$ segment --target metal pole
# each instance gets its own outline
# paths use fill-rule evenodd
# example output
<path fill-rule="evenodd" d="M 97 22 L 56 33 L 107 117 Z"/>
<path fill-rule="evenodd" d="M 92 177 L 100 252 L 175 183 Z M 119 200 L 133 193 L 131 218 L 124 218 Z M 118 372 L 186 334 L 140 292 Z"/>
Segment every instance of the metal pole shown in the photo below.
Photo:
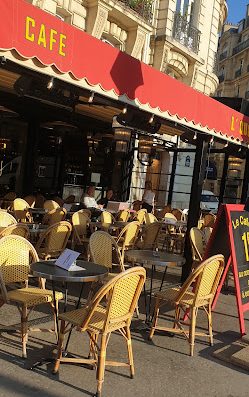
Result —
<path fill-rule="evenodd" d="M 186 259 L 186 262 L 182 269 L 182 282 L 184 282 L 188 276 L 191 271 L 192 261 L 192 254 L 190 241 L 189 234 L 191 228 L 197 226 L 200 214 L 200 207 L 201 195 L 206 169 L 206 164 L 208 148 L 208 142 L 199 134 L 197 138 L 196 145 L 196 153 L 193 174 L 191 190 L 190 198 L 190 202 L 188 216 L 187 228 L 184 255 Z"/>
<path fill-rule="evenodd" d="M 177 149 L 175 152 L 174 150 L 173 159 L 171 173 L 169 187 L 168 199 L 167 204 L 171 206 L 173 195 L 174 184 L 175 176 L 177 161 L 177 156 L 178 154 Z"/>
<path fill-rule="evenodd" d="M 223 200 L 225 191 L 226 183 L 228 168 L 228 163 L 229 157 L 228 153 L 225 153 L 223 168 L 223 170 L 220 187 L 219 200 L 219 205 L 223 203 Z"/>
<path fill-rule="evenodd" d="M 247 150 L 246 155 L 245 169 L 243 181 L 241 197 L 241 203 L 245 204 L 244 203 L 246 202 L 248 195 L 249 176 L 249 150 Z"/>

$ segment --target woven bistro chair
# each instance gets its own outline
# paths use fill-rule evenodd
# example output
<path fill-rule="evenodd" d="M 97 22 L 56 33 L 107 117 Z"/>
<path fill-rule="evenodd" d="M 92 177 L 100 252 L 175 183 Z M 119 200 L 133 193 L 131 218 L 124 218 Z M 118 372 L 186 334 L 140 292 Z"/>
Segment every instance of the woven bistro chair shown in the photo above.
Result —
<path fill-rule="evenodd" d="M 33 195 L 27 195 L 29 196 L 25 196 L 24 199 L 29 205 L 29 207 L 34 208 L 35 204 L 36 197 Z"/>
<path fill-rule="evenodd" d="M 121 273 L 112 279 L 99 290 L 92 299 L 87 306 L 59 315 L 61 321 L 60 334 L 57 357 L 54 368 L 54 373 L 58 372 L 61 362 L 80 363 L 84 363 L 94 365 L 97 370 L 97 389 L 96 396 L 101 397 L 102 387 L 104 379 L 105 365 L 118 366 L 125 366 L 129 368 L 131 378 L 134 378 L 134 364 L 130 328 L 131 320 L 145 281 L 146 275 L 145 269 L 141 267 L 135 267 Z M 89 359 L 67 358 L 62 356 L 62 350 L 65 335 L 71 330 L 72 327 L 88 334 L 90 341 L 90 348 Z M 110 361 L 106 360 L 106 351 L 111 333 L 117 331 L 124 337 L 127 344 L 128 358 L 128 363 L 122 362 Z"/>
<path fill-rule="evenodd" d="M 158 222 L 158 221 L 155 215 L 151 213 L 145 213 L 145 224 L 148 225 L 153 223 Z"/>
<path fill-rule="evenodd" d="M 52 200 L 46 200 L 43 205 L 44 209 L 48 211 L 48 212 L 53 210 L 54 209 L 59 208 L 60 206 L 56 201 Z"/>
<path fill-rule="evenodd" d="M 177 223 L 177 219 L 174 214 L 170 213 L 166 213 L 163 219 L 172 221 L 172 224 L 167 224 L 166 229 L 166 235 L 164 235 L 163 248 L 166 247 L 167 252 L 180 252 L 180 254 L 183 250 L 185 239 L 185 233 L 183 233 L 177 229 L 176 225 L 174 225 L 174 222 Z"/>
<path fill-rule="evenodd" d="M 41 233 L 38 241 L 35 247 L 40 258 L 46 260 L 53 258 L 57 258 L 65 249 L 72 230 L 72 227 L 70 223 L 66 221 L 62 221 L 48 227 L 45 231 Z"/>
<path fill-rule="evenodd" d="M 157 248 L 160 231 L 162 226 L 160 222 L 156 222 L 145 226 L 143 230 L 141 235 L 141 239 L 136 243 L 136 248 L 141 249 L 153 250 Z"/>
<path fill-rule="evenodd" d="M 203 259 L 205 248 L 205 239 L 204 234 L 201 230 L 196 227 L 192 227 L 190 231 L 190 240 L 192 252 L 193 266 L 194 267 L 202 261 Z"/>
<path fill-rule="evenodd" d="M 87 213 L 85 210 L 82 210 L 75 212 L 72 216 L 73 233 L 72 234 L 72 247 L 73 249 L 78 246 L 82 246 L 85 251 L 87 251 L 87 247 L 89 242 L 88 234 L 88 230 L 90 223 L 90 219 Z"/>
<path fill-rule="evenodd" d="M 42 224 L 48 225 L 50 226 L 61 221 L 65 220 L 67 213 L 66 209 L 64 208 L 59 207 L 57 208 L 52 210 L 45 214 L 42 221 Z"/>
<path fill-rule="evenodd" d="M 96 231 L 90 236 L 89 243 L 89 248 L 91 260 L 95 263 L 105 266 L 111 271 L 113 267 L 113 265 L 118 268 L 119 272 L 124 271 L 124 264 L 121 257 L 118 245 L 114 238 L 106 232 L 102 231 Z M 115 276 L 115 273 L 109 273 L 109 278 Z"/>
<path fill-rule="evenodd" d="M 149 338 L 151 340 L 154 334 L 155 330 L 162 330 L 185 335 L 190 345 L 190 355 L 193 356 L 195 339 L 195 336 L 207 336 L 211 345 L 213 345 L 212 318 L 212 304 L 224 267 L 224 259 L 223 255 L 215 255 L 200 264 L 190 275 L 181 288 L 172 288 L 168 289 L 164 292 L 159 292 L 156 296 L 156 300 L 153 320 Z M 159 312 L 160 307 L 167 302 L 175 307 L 175 316 L 173 328 L 163 327 L 157 325 Z M 207 316 L 208 322 L 208 332 L 206 333 L 195 332 L 197 315 L 199 308 L 204 310 Z M 184 314 L 189 312 L 189 329 L 186 328 L 181 320 L 181 310 Z"/>
<path fill-rule="evenodd" d="M 130 211 L 127 209 L 123 209 L 125 210 L 121 210 L 118 214 L 117 219 L 117 221 L 124 222 L 128 222 L 130 215 Z"/>
<path fill-rule="evenodd" d="M 17 220 L 10 214 L 8 212 L 4 210 L 0 210 L 0 227 L 6 227 L 17 223 Z"/>
<path fill-rule="evenodd" d="M 114 221 L 114 217 L 113 216 L 110 212 L 106 211 L 103 211 L 100 216 L 101 227 L 103 231 L 108 231 L 108 230 L 110 226 Z"/>
<path fill-rule="evenodd" d="M 215 215 L 210 213 L 211 214 L 206 214 L 203 219 L 203 223 L 202 228 L 209 227 L 214 227 L 215 221 L 216 221 L 216 217 Z"/>
<path fill-rule="evenodd" d="M 125 251 L 129 249 L 133 249 L 136 243 L 140 227 L 140 223 L 136 221 L 133 221 L 124 227 L 117 238 L 116 241 L 118 245 L 122 260 L 122 264 L 124 261 Z"/>
<path fill-rule="evenodd" d="M 145 221 L 145 215 L 147 212 L 147 210 L 145 209 L 141 209 L 137 212 L 136 216 L 136 220 L 141 224 L 143 224 Z"/>
<path fill-rule="evenodd" d="M 18 222 L 24 222 L 24 223 L 33 221 L 32 217 L 29 211 L 30 206 L 25 200 L 20 198 L 16 198 L 13 203 L 13 207 L 15 218 L 16 218 Z"/>
<path fill-rule="evenodd" d="M 18 224 L 14 224 L 14 225 L 7 226 L 7 227 L 0 231 L 0 238 L 10 235 L 17 235 L 21 236 L 26 239 L 29 240 L 30 234 L 29 230 L 27 226 Z"/>
<path fill-rule="evenodd" d="M 28 318 L 34 307 L 43 304 L 48 303 L 54 311 L 53 302 L 53 292 L 43 288 L 33 287 L 29 287 L 28 283 L 30 268 L 30 264 L 39 260 L 37 253 L 31 243 L 21 236 L 8 235 L 0 239 L 0 287 L 1 291 L 0 302 L 0 307 L 5 303 L 14 303 L 17 305 L 21 315 L 21 327 L 22 349 L 22 355 L 25 359 L 27 356 L 28 324 Z M 62 293 L 55 292 L 56 306 L 58 306 L 58 300 L 62 299 L 63 297 Z M 18 288 L 8 290 L 8 286 L 18 283 Z M 20 288 L 20 283 L 26 285 Z"/>
<path fill-rule="evenodd" d="M 211 236 L 213 229 L 212 227 L 204 227 L 202 230 L 204 237 L 205 244 L 206 246 Z"/>

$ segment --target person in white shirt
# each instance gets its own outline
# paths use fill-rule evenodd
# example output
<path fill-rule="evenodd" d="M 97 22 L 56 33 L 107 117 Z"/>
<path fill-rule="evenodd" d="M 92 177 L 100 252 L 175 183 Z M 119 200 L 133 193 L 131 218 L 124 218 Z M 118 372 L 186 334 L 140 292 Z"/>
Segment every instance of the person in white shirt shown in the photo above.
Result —
<path fill-rule="evenodd" d="M 94 197 L 95 191 L 95 187 L 93 186 L 89 186 L 85 194 L 82 196 L 81 201 L 83 203 L 86 208 L 93 208 L 100 209 L 101 207 L 102 206 L 98 205 Z"/>
<path fill-rule="evenodd" d="M 148 214 L 149 213 L 152 212 L 152 211 L 154 207 L 155 194 L 152 190 L 152 185 L 150 181 L 146 181 L 145 184 L 145 190 L 142 199 L 142 208 L 147 209 Z"/>

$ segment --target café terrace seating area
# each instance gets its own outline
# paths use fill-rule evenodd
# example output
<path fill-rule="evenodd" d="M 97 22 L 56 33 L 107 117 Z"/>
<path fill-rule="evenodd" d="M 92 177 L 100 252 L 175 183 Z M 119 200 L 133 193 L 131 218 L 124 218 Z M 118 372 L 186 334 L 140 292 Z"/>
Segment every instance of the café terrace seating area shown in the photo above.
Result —
<path fill-rule="evenodd" d="M 13 334 L 21 356 L 26 359 L 26 368 L 34 370 L 42 368 L 46 361 L 39 351 L 39 335 L 50 335 L 47 342 L 54 349 L 53 360 L 49 359 L 50 364 L 49 371 L 57 375 L 61 363 L 83 364 L 96 370 L 96 396 L 102 396 L 105 368 L 127 366 L 127 376 L 134 377 L 136 367 L 140 366 L 139 359 L 133 360 L 132 333 L 140 329 L 145 333 L 148 344 L 153 344 L 155 332 L 159 330 L 181 334 L 187 338 L 186 354 L 193 355 L 197 337 L 204 337 L 209 344 L 213 345 L 212 316 L 211 306 L 224 266 L 223 255 L 217 255 L 203 261 L 206 246 L 215 222 L 215 215 L 210 213 L 201 217 L 197 228 L 192 228 L 189 236 L 191 243 L 193 260 L 192 271 L 184 284 L 180 286 L 181 267 L 185 264 L 184 251 L 188 217 L 179 209 L 173 209 L 169 206 L 153 214 L 143 209 L 127 209 L 114 213 L 103 210 L 98 217 L 92 216 L 91 209 L 79 209 L 79 203 L 57 197 L 47 200 L 40 194 L 17 198 L 14 192 L 10 192 L 1 200 L 0 219 L 0 265 L 1 309 L 16 314 L 0 326 L 6 345 L 13 345 Z M 67 248 L 79 252 L 77 263 L 81 271 L 66 271 L 55 266 L 55 261 Z M 121 335 L 125 341 L 118 345 L 120 352 L 127 348 L 128 360 L 116 361 L 108 359 L 107 344 L 112 345 L 112 333 Z M 70 355 L 70 338 L 76 339 L 79 346 L 82 342 L 82 333 L 88 336 L 89 353 L 86 357 Z M 162 306 L 169 303 L 176 312 L 165 328 L 165 319 L 161 317 Z M 197 313 L 199 308 L 203 309 L 209 322 L 206 328 L 198 332 L 198 318 Z M 181 320 L 184 313 L 188 315 L 190 321 Z M 14 305 L 20 313 L 14 311 Z"/>

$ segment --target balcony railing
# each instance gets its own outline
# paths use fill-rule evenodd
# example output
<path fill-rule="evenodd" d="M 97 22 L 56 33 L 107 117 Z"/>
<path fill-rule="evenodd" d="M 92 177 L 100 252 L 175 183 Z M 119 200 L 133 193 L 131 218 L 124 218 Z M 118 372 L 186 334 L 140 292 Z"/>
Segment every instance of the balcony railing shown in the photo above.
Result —
<path fill-rule="evenodd" d="M 246 40 L 235 47 L 234 47 L 233 51 L 233 55 L 234 55 L 244 50 L 249 47 L 249 39 Z"/>
<path fill-rule="evenodd" d="M 228 53 L 229 52 L 225 51 L 219 56 L 219 61 L 221 61 L 227 58 Z"/>
<path fill-rule="evenodd" d="M 200 31 L 191 25 L 187 19 L 178 13 L 175 13 L 174 17 L 173 30 L 172 34 L 173 38 L 186 47 L 190 50 L 198 54 L 199 49 L 200 35 Z"/>
<path fill-rule="evenodd" d="M 241 76 L 242 71 L 241 68 L 235 71 L 235 78 L 239 78 L 237 77 Z"/>
<path fill-rule="evenodd" d="M 154 0 L 118 0 L 121 2 L 125 4 L 125 5 L 133 10 L 141 16 L 147 21 L 150 23 L 152 22 L 153 16 L 153 6 Z"/>

